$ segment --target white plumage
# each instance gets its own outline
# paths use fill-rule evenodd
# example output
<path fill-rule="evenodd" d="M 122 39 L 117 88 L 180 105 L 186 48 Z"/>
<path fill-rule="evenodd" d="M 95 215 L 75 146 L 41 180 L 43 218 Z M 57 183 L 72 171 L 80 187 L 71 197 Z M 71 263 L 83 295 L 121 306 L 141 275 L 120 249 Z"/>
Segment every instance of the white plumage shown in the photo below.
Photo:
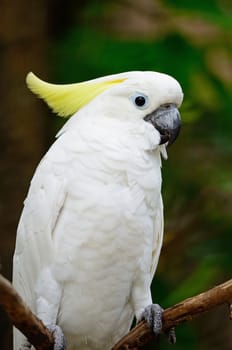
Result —
<path fill-rule="evenodd" d="M 57 139 L 39 164 L 32 181 L 19 224 L 14 259 L 13 281 L 16 288 L 35 313 L 47 324 L 53 323 L 61 326 L 66 337 L 69 350 L 74 349 L 109 350 L 130 328 L 134 315 L 138 318 L 146 306 L 152 303 L 150 286 L 157 264 L 162 243 L 163 229 L 163 211 L 161 193 L 161 166 L 160 153 L 166 146 L 160 144 L 160 133 L 149 123 L 145 122 L 143 118 L 163 104 L 172 103 L 178 106 L 182 103 L 182 93 L 179 84 L 172 78 L 163 74 L 152 72 L 129 72 L 108 77 L 104 80 L 121 79 L 125 80 L 110 87 L 96 96 L 69 119 L 60 132 Z M 137 108 L 133 102 L 133 94 L 142 92 L 149 100 L 148 106 L 143 109 Z M 25 338 L 15 330 L 15 350 L 18 350 Z"/>

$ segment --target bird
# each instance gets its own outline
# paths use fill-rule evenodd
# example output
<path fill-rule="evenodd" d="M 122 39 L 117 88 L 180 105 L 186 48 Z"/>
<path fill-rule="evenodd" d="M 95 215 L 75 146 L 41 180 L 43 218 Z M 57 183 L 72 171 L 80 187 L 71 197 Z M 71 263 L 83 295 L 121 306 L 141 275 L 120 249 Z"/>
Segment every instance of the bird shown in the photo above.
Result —
<path fill-rule="evenodd" d="M 71 84 L 51 84 L 40 79 L 32 72 L 28 73 L 26 80 L 28 88 L 45 102 L 58 115 L 68 119 L 56 136 L 55 141 L 41 160 L 33 176 L 18 225 L 15 250 L 13 260 L 13 285 L 31 309 L 52 332 L 55 341 L 54 350 L 109 350 L 123 336 L 128 332 L 134 320 L 145 319 L 156 334 L 162 331 L 162 307 L 153 303 L 150 286 L 157 267 L 163 240 L 164 221 L 163 216 L 161 160 L 167 158 L 167 148 L 177 139 L 181 126 L 179 108 L 183 99 L 182 88 L 176 79 L 166 74 L 152 71 L 129 71 Z M 29 349 L 30 345 L 25 337 L 15 328 L 14 333 L 14 349 Z"/>

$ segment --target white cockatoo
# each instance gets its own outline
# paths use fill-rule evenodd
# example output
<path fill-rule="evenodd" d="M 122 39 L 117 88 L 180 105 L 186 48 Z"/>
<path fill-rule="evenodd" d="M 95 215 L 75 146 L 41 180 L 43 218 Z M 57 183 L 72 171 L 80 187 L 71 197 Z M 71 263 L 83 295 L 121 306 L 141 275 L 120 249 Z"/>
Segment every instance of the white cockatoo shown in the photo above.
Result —
<path fill-rule="evenodd" d="M 28 305 L 53 333 L 55 340 L 55 349 L 64 349 L 63 333 L 66 339 L 67 349 L 90 350 L 109 350 L 130 328 L 134 316 L 138 320 L 145 318 L 157 333 L 161 330 L 162 309 L 156 304 L 152 304 L 150 287 L 157 265 L 161 249 L 163 233 L 163 209 L 161 193 L 161 153 L 166 158 L 166 146 L 175 140 L 180 130 L 180 116 L 177 108 L 182 104 L 183 94 L 179 83 L 169 75 L 148 71 L 133 71 L 100 78 L 81 83 L 65 85 L 57 85 L 44 82 L 30 72 L 27 77 L 28 87 L 41 98 L 60 116 L 72 116 L 59 132 L 56 140 L 41 161 L 33 177 L 18 227 L 13 272 L 13 284 Z M 15 329 L 14 344 L 16 350 L 25 342 L 24 336 Z"/>

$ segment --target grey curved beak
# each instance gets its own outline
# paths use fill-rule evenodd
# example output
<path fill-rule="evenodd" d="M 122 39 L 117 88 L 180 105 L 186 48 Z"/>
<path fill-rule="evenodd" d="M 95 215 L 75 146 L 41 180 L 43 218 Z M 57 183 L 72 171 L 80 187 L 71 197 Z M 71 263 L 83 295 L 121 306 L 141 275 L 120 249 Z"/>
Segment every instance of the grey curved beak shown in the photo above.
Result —
<path fill-rule="evenodd" d="M 180 114 L 175 104 L 168 104 L 160 107 L 145 117 L 144 120 L 151 123 L 159 132 L 161 137 L 160 144 L 164 144 L 164 143 L 168 142 L 168 146 L 169 146 L 175 141 L 179 134 L 181 126 L 181 121 Z"/>

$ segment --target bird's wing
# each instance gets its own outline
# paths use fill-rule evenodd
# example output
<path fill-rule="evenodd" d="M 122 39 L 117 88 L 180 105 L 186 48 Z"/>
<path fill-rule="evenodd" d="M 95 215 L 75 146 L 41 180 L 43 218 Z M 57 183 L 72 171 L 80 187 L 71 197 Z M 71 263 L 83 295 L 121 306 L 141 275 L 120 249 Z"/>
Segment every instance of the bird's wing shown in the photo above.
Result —
<path fill-rule="evenodd" d="M 52 235 L 58 220 L 59 214 L 63 207 L 66 195 L 64 177 L 59 174 L 51 162 L 45 157 L 38 167 L 32 180 L 28 195 L 25 201 L 23 210 L 18 227 L 15 252 L 13 262 L 13 285 L 30 308 L 35 312 L 35 285 L 41 271 L 48 266 L 49 266 L 53 258 L 53 250 Z M 21 335 L 16 330 L 15 335 L 15 349 L 19 348 L 20 344 L 23 339 Z"/>
<path fill-rule="evenodd" d="M 154 276 L 157 266 L 159 258 L 163 240 L 163 204 L 161 194 L 160 196 L 159 205 L 158 205 L 156 217 L 154 223 L 154 228 L 153 245 L 152 258 L 151 271 L 150 269 L 151 283 Z"/>

